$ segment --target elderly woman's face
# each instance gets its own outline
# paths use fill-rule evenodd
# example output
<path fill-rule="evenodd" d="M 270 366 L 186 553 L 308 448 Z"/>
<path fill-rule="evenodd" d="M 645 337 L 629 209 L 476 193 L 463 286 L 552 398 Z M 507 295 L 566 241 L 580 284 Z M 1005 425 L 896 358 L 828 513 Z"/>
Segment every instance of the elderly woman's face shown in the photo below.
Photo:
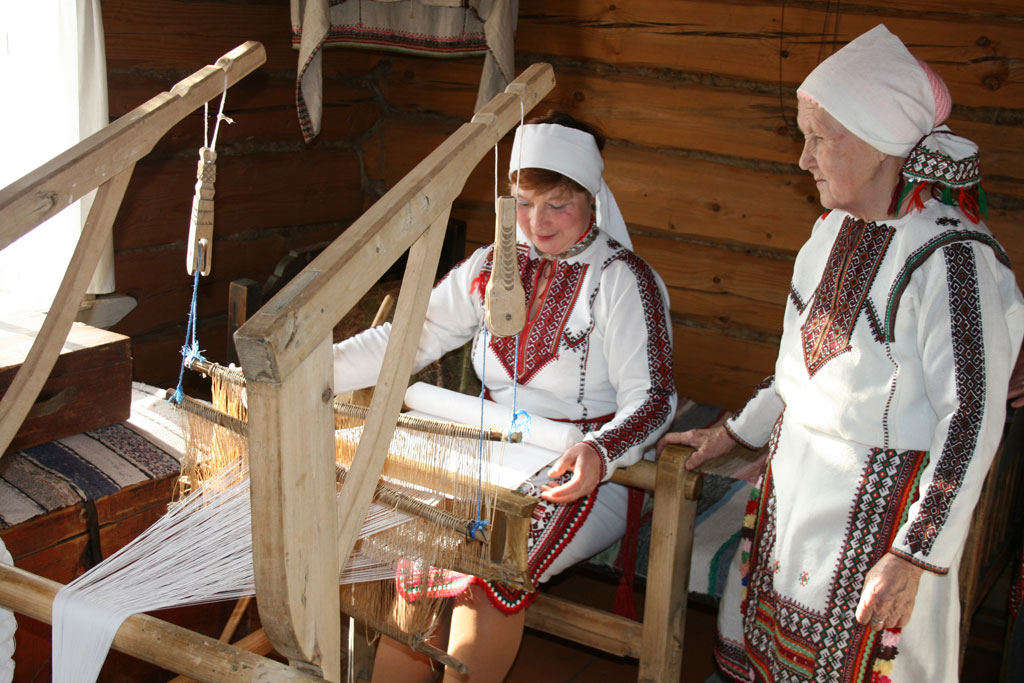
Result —
<path fill-rule="evenodd" d="M 823 208 L 844 210 L 864 220 L 880 220 L 886 218 L 895 180 L 891 172 L 892 165 L 885 161 L 893 158 L 878 151 L 851 133 L 825 110 L 816 104 L 800 99 L 798 103 L 798 124 L 806 139 L 798 165 L 813 174 Z"/>
<path fill-rule="evenodd" d="M 538 251 L 548 254 L 557 254 L 564 251 L 578 241 L 590 225 L 592 213 L 589 197 L 586 193 L 558 188 L 544 192 L 532 191 L 521 187 L 518 192 L 517 220 L 520 228 Z"/>

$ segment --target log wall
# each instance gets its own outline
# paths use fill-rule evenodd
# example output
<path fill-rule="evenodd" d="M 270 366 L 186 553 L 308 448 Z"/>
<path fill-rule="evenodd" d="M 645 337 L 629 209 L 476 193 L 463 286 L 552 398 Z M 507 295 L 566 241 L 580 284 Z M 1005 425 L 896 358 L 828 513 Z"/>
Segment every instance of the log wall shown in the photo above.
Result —
<path fill-rule="evenodd" d="M 948 81 L 955 103 L 949 125 L 979 142 L 991 207 L 990 225 L 1016 264 L 1024 264 L 1024 236 L 1016 229 L 1024 215 L 1024 9 L 1018 0 L 916 0 L 859 2 L 720 0 L 690 1 L 520 0 L 517 69 L 539 60 L 553 63 L 558 84 L 546 103 L 599 125 L 608 136 L 605 175 L 632 230 L 637 251 L 661 273 L 671 290 L 679 394 L 736 409 L 753 386 L 772 369 L 793 258 L 820 210 L 812 180 L 795 165 L 803 142 L 795 123 L 795 87 L 815 64 L 855 36 L 883 21 Z M 295 52 L 291 49 L 287 2 L 108 0 L 104 4 L 112 116 L 124 112 L 246 39 L 262 40 L 268 51 L 268 65 L 228 93 L 227 111 L 238 122 L 220 131 L 214 271 L 199 291 L 200 339 L 216 358 L 223 348 L 227 284 L 239 276 L 264 280 L 287 249 L 334 237 L 432 148 L 471 116 L 481 59 L 441 60 L 338 48 L 326 51 L 323 133 L 314 146 L 303 145 L 294 109 Z M 137 378 L 156 383 L 173 383 L 190 287 L 183 265 L 196 155 L 202 139 L 202 118 L 197 115 L 182 123 L 138 167 L 115 228 L 118 289 L 139 297 L 139 307 L 116 329 L 133 337 Z M 492 239 L 493 160 L 487 159 L 471 178 L 452 215 L 468 222 L 469 250 Z M 500 147 L 500 168 L 507 168 L 508 141 Z"/>

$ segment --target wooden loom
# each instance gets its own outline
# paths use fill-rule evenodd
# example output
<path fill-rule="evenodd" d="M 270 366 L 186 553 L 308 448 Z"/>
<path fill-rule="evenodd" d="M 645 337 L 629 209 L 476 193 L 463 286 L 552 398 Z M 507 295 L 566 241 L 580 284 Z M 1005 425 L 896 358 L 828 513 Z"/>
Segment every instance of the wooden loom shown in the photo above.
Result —
<path fill-rule="evenodd" d="M 371 500 L 401 404 L 438 257 L 451 206 L 472 169 L 555 84 L 551 67 L 535 64 L 414 169 L 245 324 L 235 335 L 248 386 L 255 575 L 261 619 L 272 645 L 289 660 L 290 667 L 143 615 L 128 618 L 117 634 L 115 648 L 159 666 L 204 681 L 276 680 L 341 680 L 341 633 L 337 578 Z M 0 250 L 88 192 L 98 188 L 97 197 L 51 311 L 22 368 L 0 403 L 0 453 L 8 444 L 31 407 L 67 335 L 99 257 L 99 247 L 110 232 L 134 166 L 173 125 L 265 62 L 262 45 L 250 41 L 0 191 Z M 687 488 L 655 513 L 655 534 L 670 537 L 670 543 L 655 542 L 652 563 L 669 569 L 659 570 L 657 601 L 649 600 L 644 625 L 586 616 L 591 628 L 564 618 L 570 606 L 538 602 L 531 621 L 541 628 L 622 654 L 641 657 L 641 678 L 666 679 L 679 670 L 688 565 L 687 516 L 691 535 L 695 485 L 681 481 L 683 454 L 673 453 L 657 464 L 659 487 Z M 403 252 L 411 248 L 390 342 L 357 455 L 340 498 L 335 504 L 330 336 L 332 327 Z M 48 624 L 57 583 L 0 565 L 0 603 Z M 642 463 L 616 480 L 653 487 L 655 464 Z"/>

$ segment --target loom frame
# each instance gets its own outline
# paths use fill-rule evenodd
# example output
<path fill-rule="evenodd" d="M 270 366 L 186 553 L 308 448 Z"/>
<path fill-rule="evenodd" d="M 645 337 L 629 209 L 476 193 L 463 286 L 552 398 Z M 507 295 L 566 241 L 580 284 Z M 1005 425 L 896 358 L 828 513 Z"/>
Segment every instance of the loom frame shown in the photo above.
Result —
<path fill-rule="evenodd" d="M 200 681 L 341 680 L 340 610 L 336 576 L 351 550 L 377 481 L 399 411 L 418 336 L 409 332 L 421 327 L 451 206 L 477 163 L 555 86 L 551 66 L 534 64 L 420 163 L 236 332 L 235 341 L 249 385 L 250 416 L 259 427 L 250 435 L 257 590 L 262 621 L 271 645 L 290 660 L 288 666 L 141 614 L 128 618 L 114 639 L 115 649 Z M 250 40 L 0 191 L 0 250 L 95 188 L 99 191 L 48 317 L 16 378 L 0 402 L 0 454 L 6 449 L 38 395 L 68 334 L 117 213 L 135 165 L 171 127 L 266 62 L 264 46 Z M 688 449 L 668 448 L 657 463 L 643 462 L 615 474 L 615 481 L 663 493 L 655 507 L 654 534 L 661 540 L 652 553 L 648 603 L 643 625 L 545 596 L 528 612 L 528 625 L 615 653 L 640 658 L 640 680 L 676 680 L 679 671 L 694 509 L 700 476 L 684 469 Z M 330 330 L 407 248 L 411 249 L 387 355 L 349 482 L 335 505 Z M 59 584 L 0 564 L 0 604 L 47 623 Z M 338 552 L 317 552 L 336 545 Z"/>

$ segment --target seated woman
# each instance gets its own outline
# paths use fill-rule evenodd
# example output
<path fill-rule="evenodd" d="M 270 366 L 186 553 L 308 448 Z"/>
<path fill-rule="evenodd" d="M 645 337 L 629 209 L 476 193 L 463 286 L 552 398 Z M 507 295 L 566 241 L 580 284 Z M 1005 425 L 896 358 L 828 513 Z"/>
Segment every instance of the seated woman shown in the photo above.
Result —
<path fill-rule="evenodd" d="M 416 361 L 417 369 L 473 339 L 473 365 L 491 400 L 511 407 L 515 391 L 517 406 L 542 417 L 575 423 L 586 436 L 562 455 L 548 472 L 538 473 L 534 480 L 541 492 L 529 533 L 529 571 L 535 586 L 606 547 L 624 534 L 627 491 L 607 481 L 616 468 L 636 463 L 669 424 L 676 408 L 668 298 L 662 279 L 633 252 L 624 221 L 603 177 L 603 135 L 563 113 L 551 113 L 517 129 L 509 176 L 518 199 L 519 265 L 527 300 L 527 321 L 518 341 L 485 334 L 484 292 L 492 268 L 493 246 L 481 248 L 445 276 L 432 291 Z M 525 610 L 536 596 L 475 578 L 456 600 L 451 619 L 448 652 L 469 667 L 468 679 L 446 671 L 446 680 L 501 681 L 511 666 L 521 641 Z M 390 329 L 386 324 L 335 345 L 335 391 L 339 392 L 374 384 Z M 429 660 L 384 637 L 378 648 L 373 680 L 427 681 L 433 675 Z"/>
<path fill-rule="evenodd" d="M 736 681 L 956 681 L 958 677 L 958 567 L 972 513 L 1003 430 L 1008 379 L 1024 332 L 1024 305 L 1005 253 L 981 220 L 983 203 L 976 146 L 944 126 L 952 101 L 943 81 L 883 26 L 877 26 L 823 61 L 798 88 L 798 124 L 806 139 L 798 165 L 812 174 L 825 209 L 796 258 L 775 374 L 758 386 L 745 408 L 719 428 L 669 434 L 661 442 L 698 446 L 688 468 L 725 453 L 737 444 L 769 447 L 766 469 L 748 507 L 745 536 L 720 607 L 717 662 Z"/>

